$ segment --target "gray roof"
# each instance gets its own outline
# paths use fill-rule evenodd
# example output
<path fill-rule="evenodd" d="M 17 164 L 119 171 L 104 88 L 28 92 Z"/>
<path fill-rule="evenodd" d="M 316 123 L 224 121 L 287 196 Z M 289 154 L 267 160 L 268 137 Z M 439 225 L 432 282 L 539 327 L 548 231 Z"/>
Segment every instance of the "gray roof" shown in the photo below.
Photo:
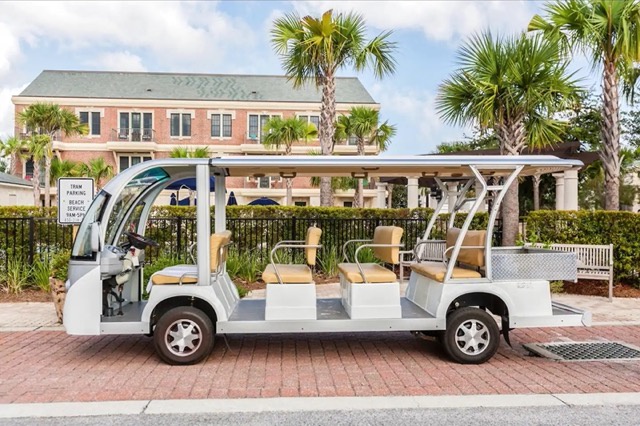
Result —
<path fill-rule="evenodd" d="M 0 184 L 9 184 L 32 187 L 32 185 L 31 181 L 26 180 L 16 176 L 9 174 L 0 172 Z"/>
<path fill-rule="evenodd" d="M 26 97 L 59 97 L 115 99 L 195 100 L 204 101 L 310 102 L 320 102 L 322 93 L 311 83 L 299 89 L 294 89 L 292 83 L 284 76 L 237 75 L 159 73 L 74 71 L 65 71 L 45 70 L 19 95 Z M 336 82 L 336 99 L 338 103 L 375 104 L 375 101 L 356 77 L 337 77 Z"/>

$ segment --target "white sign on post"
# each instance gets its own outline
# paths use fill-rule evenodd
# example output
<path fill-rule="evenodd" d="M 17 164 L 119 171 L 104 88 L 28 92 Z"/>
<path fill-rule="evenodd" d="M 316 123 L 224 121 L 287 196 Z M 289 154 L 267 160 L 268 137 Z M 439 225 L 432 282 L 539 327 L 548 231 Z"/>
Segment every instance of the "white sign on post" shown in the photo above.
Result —
<path fill-rule="evenodd" d="M 94 180 L 91 178 L 59 178 L 57 190 L 58 202 L 58 222 L 61 224 L 80 224 L 84 216 L 94 197 Z"/>

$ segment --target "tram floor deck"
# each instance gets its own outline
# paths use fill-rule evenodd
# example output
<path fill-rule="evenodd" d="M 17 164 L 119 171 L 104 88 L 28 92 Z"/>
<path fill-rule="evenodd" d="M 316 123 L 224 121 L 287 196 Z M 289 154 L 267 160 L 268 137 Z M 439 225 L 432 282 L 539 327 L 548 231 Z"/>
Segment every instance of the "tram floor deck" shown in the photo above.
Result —
<path fill-rule="evenodd" d="M 229 319 L 229 322 L 238 321 L 265 321 L 265 299 L 247 299 L 239 302 Z M 350 320 L 350 318 L 342 305 L 340 298 L 324 298 L 322 299 L 317 299 L 317 320 Z M 400 300 L 401 304 L 402 319 L 427 319 L 434 317 L 404 297 Z"/>

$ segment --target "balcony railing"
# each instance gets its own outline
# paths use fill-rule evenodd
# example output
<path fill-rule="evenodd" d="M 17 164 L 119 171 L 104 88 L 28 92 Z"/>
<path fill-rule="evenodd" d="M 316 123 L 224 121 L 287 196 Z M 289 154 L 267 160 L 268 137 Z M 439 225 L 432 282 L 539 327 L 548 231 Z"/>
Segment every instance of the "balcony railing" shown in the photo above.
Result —
<path fill-rule="evenodd" d="M 111 140 L 113 141 L 117 141 L 142 142 L 155 142 L 155 130 L 150 128 L 118 128 L 116 129 L 112 129 Z"/>
<path fill-rule="evenodd" d="M 246 142 L 251 143 L 262 143 L 264 139 L 264 135 L 253 133 L 246 133 L 245 138 Z"/>
<path fill-rule="evenodd" d="M 19 138 L 22 140 L 26 140 L 30 139 L 33 134 L 33 132 L 23 132 L 19 133 Z M 61 132 L 58 131 L 54 133 L 52 137 L 52 141 L 59 141 L 62 139 Z"/>

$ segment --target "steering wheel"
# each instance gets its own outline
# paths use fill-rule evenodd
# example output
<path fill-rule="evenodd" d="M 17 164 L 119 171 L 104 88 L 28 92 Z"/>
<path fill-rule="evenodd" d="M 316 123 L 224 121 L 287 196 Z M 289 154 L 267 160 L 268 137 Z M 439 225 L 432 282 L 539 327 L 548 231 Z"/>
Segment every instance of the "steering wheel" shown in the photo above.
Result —
<path fill-rule="evenodd" d="M 128 231 L 124 233 L 128 238 L 131 245 L 136 248 L 140 249 L 144 249 L 148 246 L 154 247 L 158 247 L 159 245 L 158 243 L 151 239 L 131 231 Z"/>

